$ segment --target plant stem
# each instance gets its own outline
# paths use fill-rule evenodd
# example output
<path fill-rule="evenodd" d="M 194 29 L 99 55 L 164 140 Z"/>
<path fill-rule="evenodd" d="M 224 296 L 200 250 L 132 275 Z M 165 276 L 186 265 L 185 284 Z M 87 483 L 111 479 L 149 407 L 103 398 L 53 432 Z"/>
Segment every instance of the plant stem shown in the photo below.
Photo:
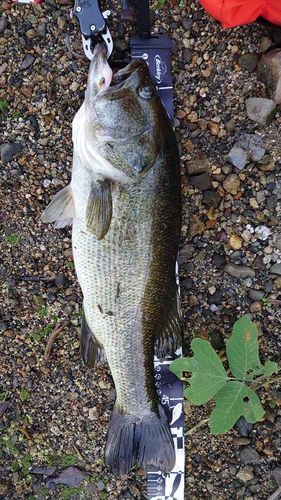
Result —
<path fill-rule="evenodd" d="M 264 381 L 260 380 L 260 384 L 258 379 L 250 385 L 251 389 L 255 391 L 260 388 L 265 387 L 274 383 L 280 380 L 281 380 L 281 375 L 280 377 L 272 378 L 269 379 Z M 265 376 L 263 376 L 259 378 L 264 380 Z"/>
<path fill-rule="evenodd" d="M 211 418 L 205 418 L 207 419 L 203 419 L 196 425 L 184 434 L 187 435 L 189 435 L 193 433 L 193 431 L 199 428 L 207 423 L 210 419 Z"/>

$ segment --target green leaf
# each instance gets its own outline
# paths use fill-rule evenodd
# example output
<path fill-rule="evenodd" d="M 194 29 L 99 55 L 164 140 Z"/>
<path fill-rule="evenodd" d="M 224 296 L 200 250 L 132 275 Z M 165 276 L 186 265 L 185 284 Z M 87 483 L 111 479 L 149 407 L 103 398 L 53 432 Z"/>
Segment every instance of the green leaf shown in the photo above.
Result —
<path fill-rule="evenodd" d="M 191 347 L 194 353 L 194 357 L 190 358 L 179 358 L 171 363 L 170 370 L 178 376 L 182 380 L 187 381 L 190 385 L 184 392 L 185 397 L 192 403 L 198 405 L 204 404 L 212 398 L 227 381 L 227 375 L 221 362 L 215 351 L 207 341 L 200 339 L 194 339 L 191 343 Z M 185 376 L 184 372 L 193 372 L 193 375 L 189 378 Z"/>
<path fill-rule="evenodd" d="M 265 413 L 258 397 L 248 386 L 238 381 L 231 381 L 226 384 L 214 397 L 216 405 L 210 417 L 210 430 L 212 434 L 223 434 L 233 427 L 233 426 L 240 416 L 244 416 L 249 422 L 254 423 L 258 421 Z"/>
<path fill-rule="evenodd" d="M 230 369 L 234 377 L 241 379 L 247 378 L 246 375 L 253 376 L 253 372 L 260 368 L 261 364 L 259 359 L 258 350 L 258 332 L 256 327 L 247 316 L 243 316 L 239 320 L 235 322 L 233 329 L 233 333 L 231 337 L 227 342 L 226 347 L 226 351 Z"/>
<path fill-rule="evenodd" d="M 278 367 L 277 363 L 274 362 L 267 359 L 265 362 L 264 366 L 261 367 L 262 370 L 261 373 L 262 374 L 270 376 L 271 375 L 274 373 L 278 373 Z"/>
<path fill-rule="evenodd" d="M 35 341 L 39 341 L 41 338 L 41 336 L 39 332 L 37 331 L 35 331 L 31 333 L 31 338 Z"/>

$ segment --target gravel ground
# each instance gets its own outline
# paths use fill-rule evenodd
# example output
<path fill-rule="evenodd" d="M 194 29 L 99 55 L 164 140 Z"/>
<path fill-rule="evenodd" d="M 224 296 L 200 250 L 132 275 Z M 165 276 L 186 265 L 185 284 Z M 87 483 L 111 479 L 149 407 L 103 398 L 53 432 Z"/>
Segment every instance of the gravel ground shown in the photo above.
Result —
<path fill-rule="evenodd" d="M 2 0 L 0 7 L 0 185 L 1 201 L 0 310 L 1 400 L 11 401 L 0 420 L 1 459 L 0 468 L 0 498 L 21 499 L 146 499 L 146 471 L 134 470 L 125 479 L 111 476 L 103 463 L 105 439 L 114 399 L 112 378 L 107 365 L 90 372 L 82 365 L 79 352 L 78 330 L 81 314 L 81 291 L 76 279 L 72 258 L 70 229 L 55 230 L 41 222 L 40 215 L 53 194 L 70 182 L 72 160 L 71 122 L 82 101 L 87 77 L 88 61 L 83 56 L 77 20 L 71 17 L 69 0 L 49 0 L 47 4 L 36 6 L 18 5 Z M 221 351 L 235 321 L 246 312 L 258 326 L 261 358 L 269 357 L 280 364 L 281 236 L 280 220 L 281 170 L 280 108 L 269 126 L 264 128 L 248 118 L 245 101 L 251 97 L 268 97 L 264 84 L 257 80 L 256 65 L 263 52 L 281 46 L 281 35 L 256 25 L 246 26 L 226 31 L 195 2 L 172 0 L 153 14 L 155 28 L 169 33 L 173 41 L 172 62 L 175 91 L 176 131 L 181 151 L 183 207 L 183 220 L 180 250 L 182 304 L 185 320 L 184 353 L 190 355 L 190 342 L 195 336 L 208 339 Z M 242 421 L 224 436 L 211 436 L 206 425 L 186 436 L 186 500 L 229 499 L 267 500 L 281 483 L 281 385 L 277 382 L 258 391 L 266 412 L 265 417 L 255 425 L 247 425 Z M 264 146 L 262 157 L 255 161 L 247 147 L 247 163 L 240 170 L 227 161 L 227 155 L 243 134 L 258 135 Z M 122 8 L 113 1 L 109 25 L 115 41 L 115 57 L 125 56 L 132 24 L 120 22 Z M 48 478 L 66 470 L 73 476 L 74 472 L 69 466 L 78 467 L 85 476 L 76 487 L 48 483 Z M 186 430 L 210 415 L 212 404 L 196 407 L 186 403 Z M 51 332 L 55 332 L 51 352 L 45 352 Z M 67 49 L 65 41 L 66 34 L 69 39 L 76 56 Z"/>

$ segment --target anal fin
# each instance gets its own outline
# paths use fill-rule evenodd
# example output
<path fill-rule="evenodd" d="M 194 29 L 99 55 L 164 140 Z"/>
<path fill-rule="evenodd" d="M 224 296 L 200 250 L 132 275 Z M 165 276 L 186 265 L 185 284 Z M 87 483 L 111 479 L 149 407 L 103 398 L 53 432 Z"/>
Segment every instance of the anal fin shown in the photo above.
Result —
<path fill-rule="evenodd" d="M 104 352 L 103 347 L 96 339 L 94 335 L 88 325 L 85 316 L 84 310 L 83 310 L 81 330 L 80 341 L 81 356 L 85 365 L 90 368 L 93 368 L 95 364 L 97 364 L 104 360 L 105 356 Z"/>

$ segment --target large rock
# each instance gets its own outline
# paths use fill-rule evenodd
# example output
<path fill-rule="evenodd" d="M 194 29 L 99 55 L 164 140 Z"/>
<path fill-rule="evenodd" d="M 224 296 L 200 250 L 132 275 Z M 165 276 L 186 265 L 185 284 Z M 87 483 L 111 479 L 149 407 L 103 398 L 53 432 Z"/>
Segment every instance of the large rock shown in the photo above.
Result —
<path fill-rule="evenodd" d="M 268 127 L 271 123 L 276 113 L 277 108 L 275 103 L 273 100 L 262 98 L 249 98 L 245 101 L 247 113 L 247 116 L 252 120 L 264 127 Z"/>
<path fill-rule="evenodd" d="M 23 146 L 19 143 L 5 143 L 0 146 L 0 153 L 2 162 L 6 164 L 10 161 L 12 160 L 13 156 L 17 153 L 21 151 L 22 147 Z"/>
<path fill-rule="evenodd" d="M 264 83 L 267 89 L 269 97 L 277 104 L 281 104 L 281 48 L 271 50 L 271 51 L 263 55 L 258 64 L 257 71 L 257 75 L 260 80 Z"/>

